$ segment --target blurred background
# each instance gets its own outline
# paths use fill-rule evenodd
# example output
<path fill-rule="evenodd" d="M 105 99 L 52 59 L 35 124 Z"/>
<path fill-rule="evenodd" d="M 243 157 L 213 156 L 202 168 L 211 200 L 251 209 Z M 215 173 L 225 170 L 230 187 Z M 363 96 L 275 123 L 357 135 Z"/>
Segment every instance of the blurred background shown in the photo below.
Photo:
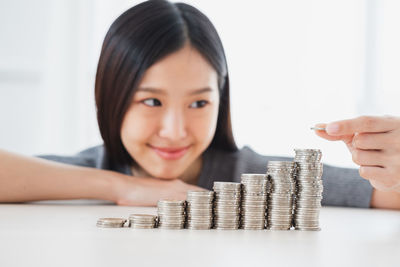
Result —
<path fill-rule="evenodd" d="M 261 154 L 294 156 L 294 148 L 322 148 L 324 162 L 340 166 L 352 167 L 351 157 L 344 144 L 319 139 L 309 128 L 319 122 L 328 122 L 363 115 L 400 115 L 400 109 L 400 15 L 400 0 L 269 0 L 225 1 L 202 0 L 185 2 L 194 5 L 209 17 L 219 32 L 227 55 L 231 81 L 231 92 L 232 116 L 235 139 L 240 146 L 248 145 Z M 110 0 L 0 0 L 0 148 L 27 155 L 50 154 L 68 155 L 102 143 L 96 121 L 94 97 L 94 81 L 97 63 L 103 39 L 111 23 L 125 10 L 142 1 Z"/>

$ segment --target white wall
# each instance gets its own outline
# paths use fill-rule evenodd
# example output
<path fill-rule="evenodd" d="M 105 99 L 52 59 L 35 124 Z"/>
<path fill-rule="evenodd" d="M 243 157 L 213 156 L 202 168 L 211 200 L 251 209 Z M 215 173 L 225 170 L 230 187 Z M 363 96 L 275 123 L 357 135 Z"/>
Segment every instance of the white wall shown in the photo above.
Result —
<path fill-rule="evenodd" d="M 232 112 L 235 137 L 240 146 L 247 144 L 262 154 L 293 155 L 293 147 L 320 147 L 324 154 L 324 162 L 345 166 L 354 166 L 343 144 L 324 141 L 315 136 L 308 128 L 318 122 L 327 122 L 367 114 L 400 114 L 400 108 L 397 102 L 400 97 L 399 85 L 400 39 L 398 34 L 400 2 L 393 0 L 273 0 L 221 1 L 204 0 L 200 1 L 187 1 L 200 9 L 212 20 L 220 34 L 227 54 L 231 80 Z M 0 148 L 29 155 L 45 153 L 70 154 L 101 142 L 96 123 L 94 103 L 94 76 L 103 38 L 113 20 L 126 9 L 141 1 L 75 0 L 36 0 L 2 0 L 0 7 Z"/>

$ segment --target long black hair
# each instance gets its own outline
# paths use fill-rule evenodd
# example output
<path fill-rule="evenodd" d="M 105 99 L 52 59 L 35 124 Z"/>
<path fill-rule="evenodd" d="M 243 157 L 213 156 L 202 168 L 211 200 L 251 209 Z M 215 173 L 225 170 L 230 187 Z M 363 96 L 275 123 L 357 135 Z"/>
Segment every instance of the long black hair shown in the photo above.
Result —
<path fill-rule="evenodd" d="M 209 19 L 197 9 L 187 4 L 181 3 L 173 3 L 162 0 L 151 0 L 139 4 L 127 10 L 114 21 L 106 35 L 102 48 L 97 69 L 95 85 L 95 94 L 98 124 L 104 144 L 112 162 L 122 164 L 130 164 L 134 162 L 122 143 L 120 133 L 123 119 L 140 82 L 146 70 L 155 63 L 164 57 L 180 49 L 188 42 L 211 64 L 218 74 L 218 82 L 220 101 L 216 132 L 209 147 L 230 151 L 238 150 L 233 137 L 230 115 L 229 92 L 229 79 L 225 54 L 221 41 L 216 30 Z"/>

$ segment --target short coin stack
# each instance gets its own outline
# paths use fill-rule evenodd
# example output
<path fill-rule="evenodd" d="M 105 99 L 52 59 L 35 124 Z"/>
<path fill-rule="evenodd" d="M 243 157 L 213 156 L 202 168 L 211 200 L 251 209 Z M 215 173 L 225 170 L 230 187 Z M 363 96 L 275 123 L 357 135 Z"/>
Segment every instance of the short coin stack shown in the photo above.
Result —
<path fill-rule="evenodd" d="M 156 227 L 156 220 L 157 216 L 145 214 L 131 214 L 129 217 L 129 225 L 131 228 L 138 229 L 151 229 Z"/>
<path fill-rule="evenodd" d="M 213 207 L 214 191 L 187 191 L 187 223 L 186 228 L 196 230 L 204 230 L 212 228 L 213 218 Z"/>
<path fill-rule="evenodd" d="M 259 230 L 265 228 L 266 210 L 267 188 L 267 176 L 264 174 L 241 174 L 242 192 L 241 220 L 241 228 L 251 230 Z"/>
<path fill-rule="evenodd" d="M 97 227 L 106 228 L 119 228 L 123 227 L 127 220 L 122 218 L 99 218 L 97 222 Z"/>
<path fill-rule="evenodd" d="M 241 192 L 241 183 L 225 182 L 214 182 L 213 188 L 215 192 L 214 213 L 214 229 L 222 229 L 231 230 L 238 229 L 240 224 L 240 214 Z"/>
<path fill-rule="evenodd" d="M 267 175 L 269 179 L 268 209 L 267 220 L 267 229 L 276 230 L 290 230 L 292 224 L 293 212 L 293 199 L 295 191 L 294 168 L 295 164 L 294 162 L 284 161 L 269 161 L 267 167 Z"/>
<path fill-rule="evenodd" d="M 185 200 L 177 200 L 163 199 L 158 201 L 158 227 L 164 229 L 183 229 L 185 224 L 185 216 L 186 218 L 185 209 Z"/>
<path fill-rule="evenodd" d="M 322 181 L 323 165 L 320 161 L 322 156 L 320 149 L 295 149 L 296 154 L 294 160 L 297 166 L 297 172 L 296 176 L 297 184 L 297 191 L 295 203 L 294 224 L 296 230 L 320 230 L 319 223 L 319 213 L 321 204 L 323 188 Z"/>

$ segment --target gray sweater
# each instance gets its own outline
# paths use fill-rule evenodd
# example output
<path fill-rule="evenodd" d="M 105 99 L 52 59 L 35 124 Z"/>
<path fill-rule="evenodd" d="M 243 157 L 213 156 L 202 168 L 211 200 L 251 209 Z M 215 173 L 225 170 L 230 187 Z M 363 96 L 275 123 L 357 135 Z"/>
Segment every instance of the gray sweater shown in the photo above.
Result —
<path fill-rule="evenodd" d="M 212 189 L 213 181 L 233 181 L 240 182 L 240 177 L 242 173 L 265 173 L 267 168 L 267 162 L 273 160 L 293 160 L 292 158 L 265 156 L 256 153 L 247 146 L 235 152 L 228 152 L 220 150 L 208 149 L 203 153 L 203 166 L 198 181 L 198 186 L 208 189 Z M 358 170 L 354 169 L 341 168 L 329 166 L 324 164 L 323 177 L 322 175 L 324 190 L 322 204 L 325 205 L 369 208 L 371 199 L 372 188 L 369 182 L 359 176 Z M 100 145 L 85 150 L 73 156 L 65 156 L 45 155 L 37 157 L 68 164 L 83 166 L 114 171 L 129 175 L 133 175 L 129 166 L 112 166 L 104 146 Z"/>

